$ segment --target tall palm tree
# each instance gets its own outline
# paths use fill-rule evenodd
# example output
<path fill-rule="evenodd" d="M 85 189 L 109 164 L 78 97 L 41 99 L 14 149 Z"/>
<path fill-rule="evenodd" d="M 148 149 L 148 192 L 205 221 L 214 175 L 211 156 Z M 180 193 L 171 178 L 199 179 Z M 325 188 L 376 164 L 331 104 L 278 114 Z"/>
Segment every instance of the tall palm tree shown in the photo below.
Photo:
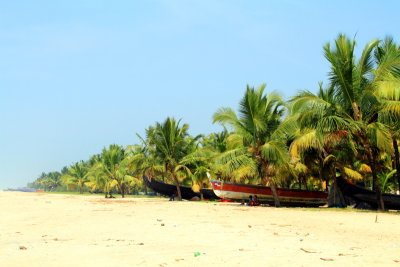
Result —
<path fill-rule="evenodd" d="M 208 173 L 214 173 L 213 169 L 215 158 L 219 153 L 217 153 L 211 149 L 207 146 L 197 149 L 183 158 L 180 162 L 181 165 L 191 170 L 186 172 L 190 176 L 192 184 L 192 191 L 200 193 L 201 200 L 203 200 L 203 195 L 201 191 L 204 187 L 204 186 L 208 184 Z"/>
<path fill-rule="evenodd" d="M 155 127 L 150 127 L 146 132 L 149 145 L 155 149 L 152 152 L 157 160 L 163 164 L 166 176 L 168 176 L 174 183 L 176 187 L 179 200 L 182 200 L 178 171 L 187 168 L 179 162 L 185 157 L 185 156 L 192 152 L 196 143 L 200 136 L 193 138 L 189 138 L 188 130 L 189 126 L 186 124 L 180 125 L 180 121 L 177 121 L 173 118 L 168 117 L 163 123 L 156 123 Z"/>
<path fill-rule="evenodd" d="M 351 125 L 351 132 L 356 139 L 360 142 L 366 155 L 372 171 L 373 183 L 374 190 L 376 191 L 377 203 L 380 210 L 384 210 L 384 204 L 381 191 L 381 186 L 377 174 L 377 154 L 379 150 L 391 150 L 388 144 L 390 140 L 390 133 L 385 125 L 376 120 L 382 106 L 374 91 L 374 84 L 381 79 L 381 74 L 386 72 L 382 64 L 375 67 L 373 53 L 379 43 L 378 39 L 368 43 L 365 47 L 360 58 L 356 60 L 354 53 L 356 42 L 350 39 L 341 33 L 335 41 L 335 46 L 332 48 L 329 42 L 324 47 L 325 56 L 331 65 L 331 70 L 329 74 L 330 82 L 335 91 L 335 95 L 340 103 L 342 108 L 342 113 L 340 117 Z"/>
<path fill-rule="evenodd" d="M 327 203 L 331 206 L 346 206 L 345 200 L 336 183 L 336 169 L 339 169 L 343 176 L 354 176 L 355 172 L 351 172 L 346 163 L 345 157 L 354 156 L 356 153 L 349 129 L 352 128 L 351 123 L 348 118 L 349 117 L 343 109 L 338 97 L 336 97 L 334 87 L 323 88 L 322 83 L 320 83 L 318 93 L 314 94 L 308 91 L 301 91 L 290 100 L 292 116 L 297 119 L 297 123 L 299 130 L 296 137 L 291 144 L 290 151 L 292 157 L 299 158 L 303 155 L 313 155 L 318 162 L 318 173 L 320 180 L 325 179 L 326 189 L 330 181 L 332 181 L 331 193 Z"/>
<path fill-rule="evenodd" d="M 149 140 L 144 139 L 140 136 L 137 136 L 142 140 L 142 145 L 128 146 L 130 153 L 128 167 L 131 172 L 136 174 L 140 176 L 144 175 L 151 179 L 157 176 L 161 176 L 165 171 L 163 164 L 156 158 L 154 152 L 155 152 L 154 148 L 149 144 Z"/>
<path fill-rule="evenodd" d="M 276 189 L 276 185 L 271 175 L 271 167 L 277 167 L 287 162 L 288 158 L 286 143 L 287 134 L 293 130 L 294 126 L 293 122 L 281 122 L 285 109 L 284 103 L 279 95 L 272 93 L 266 96 L 264 92 L 266 85 L 264 84 L 255 89 L 247 86 L 245 94 L 240 102 L 240 107 L 237 115 L 231 108 L 221 108 L 214 114 L 213 123 L 217 122 L 223 125 L 230 125 L 234 130 L 236 135 L 242 139 L 243 146 L 226 152 L 224 154 L 225 161 L 231 165 L 232 169 L 236 169 L 244 165 L 255 166 L 262 176 L 262 183 L 270 186 L 272 191 L 276 208 L 280 206 L 279 198 Z"/>
<path fill-rule="evenodd" d="M 101 161 L 99 167 L 106 176 L 111 180 L 116 181 L 117 185 L 123 199 L 128 190 L 128 186 L 134 178 L 129 172 L 128 167 L 129 163 L 129 159 L 127 156 L 123 147 L 118 145 L 110 145 L 108 149 L 104 148 L 101 157 Z"/>
<path fill-rule="evenodd" d="M 97 162 L 93 162 L 93 164 L 91 168 L 90 168 L 88 172 L 88 176 L 89 182 L 84 183 L 91 188 L 91 190 L 95 191 L 99 190 L 103 192 L 105 194 L 105 198 L 111 198 L 113 197 L 111 191 L 116 185 L 117 187 L 117 181 L 112 179 L 108 176 L 105 174 L 103 166 L 100 160 Z"/>
<path fill-rule="evenodd" d="M 79 189 L 79 191 L 82 195 L 85 183 L 89 181 L 87 174 L 88 174 L 88 169 L 84 162 L 81 161 L 74 164 L 69 168 L 68 173 L 62 176 L 62 180 L 64 184 L 69 185 L 77 186 Z"/>
<path fill-rule="evenodd" d="M 375 40 L 368 43 L 362 53 L 361 57 L 357 60 L 354 54 L 355 42 L 341 33 L 334 42 L 334 47 L 329 43 L 324 46 L 325 56 L 331 66 L 331 70 L 329 74 L 330 82 L 329 88 L 331 92 L 327 95 L 333 101 L 328 101 L 322 96 L 317 96 L 310 93 L 297 96 L 294 102 L 298 106 L 297 112 L 301 113 L 299 121 L 308 124 L 309 128 L 317 130 L 318 135 L 322 136 L 343 131 L 355 138 L 362 146 L 361 154 L 365 154 L 372 173 L 373 181 L 373 187 L 376 192 L 379 209 L 384 210 L 384 205 L 381 192 L 381 188 L 377 173 L 377 160 L 379 151 L 391 151 L 390 129 L 378 120 L 383 106 L 377 94 L 377 85 L 382 86 L 382 80 L 389 73 L 392 66 L 397 64 L 397 59 L 388 57 L 384 60 L 374 61 L 373 53 L 377 48 L 379 41 Z"/>
<path fill-rule="evenodd" d="M 400 62 L 400 47 L 394 42 L 392 37 L 386 37 L 384 41 L 378 46 L 375 52 L 375 57 L 379 67 L 374 73 L 376 77 L 376 80 L 374 84 L 376 94 L 382 104 L 382 108 L 380 111 L 379 121 L 385 124 L 390 128 L 392 136 L 392 141 L 394 153 L 394 159 L 395 167 L 397 171 L 396 174 L 398 186 L 398 190 L 400 191 L 400 158 L 398 145 L 398 141 L 400 138 Z"/>

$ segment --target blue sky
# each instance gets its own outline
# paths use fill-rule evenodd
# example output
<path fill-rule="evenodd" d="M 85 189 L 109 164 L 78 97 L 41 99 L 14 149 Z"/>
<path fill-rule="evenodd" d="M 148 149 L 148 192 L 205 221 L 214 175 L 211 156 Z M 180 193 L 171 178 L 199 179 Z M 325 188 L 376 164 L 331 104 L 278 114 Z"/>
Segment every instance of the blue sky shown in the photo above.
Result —
<path fill-rule="evenodd" d="M 392 35 L 397 41 L 400 32 L 398 14 L 400 4 L 396 1 L 255 1 L 183 0 L 103 1 L 99 0 L 61 1 L 0 1 L 0 188 L 23 186 L 37 178 L 41 172 L 55 171 L 74 162 L 86 159 L 112 143 L 126 145 L 138 143 L 136 133 L 143 134 L 145 128 L 172 115 L 190 125 L 192 135 L 219 131 L 220 127 L 211 123 L 212 114 L 221 106 L 236 108 L 247 84 L 256 85 L 266 82 L 268 91 L 277 91 L 288 98 L 301 89 L 316 90 L 318 81 L 325 81 L 328 65 L 323 57 L 322 46 L 342 32 L 356 37 L 359 50 L 371 39 Z"/>

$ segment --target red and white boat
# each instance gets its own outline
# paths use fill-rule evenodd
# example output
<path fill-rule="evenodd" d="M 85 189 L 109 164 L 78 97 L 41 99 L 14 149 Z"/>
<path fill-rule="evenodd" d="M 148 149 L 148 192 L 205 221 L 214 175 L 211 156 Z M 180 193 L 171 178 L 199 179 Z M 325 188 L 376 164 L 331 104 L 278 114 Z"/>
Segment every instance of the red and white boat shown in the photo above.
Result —
<path fill-rule="evenodd" d="M 242 184 L 237 184 L 222 182 L 224 181 L 210 181 L 214 192 L 217 196 L 223 199 L 228 199 L 238 201 L 244 201 L 248 200 L 250 196 L 257 196 L 260 202 L 263 203 L 273 204 L 274 202 L 272 192 L 270 187 Z M 311 191 L 295 189 L 284 189 L 278 188 L 277 191 L 281 205 L 288 206 L 303 206 L 307 207 L 311 206 L 315 207 L 327 204 L 328 193 L 319 191 Z"/>

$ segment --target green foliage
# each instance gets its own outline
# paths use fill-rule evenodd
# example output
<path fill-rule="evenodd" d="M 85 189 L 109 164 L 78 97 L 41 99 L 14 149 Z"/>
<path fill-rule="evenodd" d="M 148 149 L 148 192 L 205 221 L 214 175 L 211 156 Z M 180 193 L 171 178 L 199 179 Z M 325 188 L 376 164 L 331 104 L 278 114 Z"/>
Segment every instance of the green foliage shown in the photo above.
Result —
<path fill-rule="evenodd" d="M 69 168 L 67 173 L 62 176 L 61 179 L 64 184 L 68 186 L 72 186 L 72 187 L 76 186 L 79 188 L 79 192 L 83 194 L 83 188 L 85 185 L 85 183 L 89 181 L 88 176 L 88 168 L 84 162 L 80 162 L 74 164 Z"/>

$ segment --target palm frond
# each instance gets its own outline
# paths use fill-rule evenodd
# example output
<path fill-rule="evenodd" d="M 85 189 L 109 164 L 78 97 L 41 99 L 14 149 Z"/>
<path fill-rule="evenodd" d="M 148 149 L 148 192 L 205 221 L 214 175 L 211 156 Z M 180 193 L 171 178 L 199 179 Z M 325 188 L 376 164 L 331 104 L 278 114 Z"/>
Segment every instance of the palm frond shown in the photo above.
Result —
<path fill-rule="evenodd" d="M 286 145 L 282 142 L 273 140 L 275 141 L 270 141 L 261 146 L 261 154 L 263 158 L 267 160 L 270 164 L 274 166 L 278 166 L 286 162 L 288 162 L 289 157 Z"/>
<path fill-rule="evenodd" d="M 291 144 L 289 148 L 289 152 L 291 156 L 295 158 L 299 158 L 301 153 L 303 153 L 308 150 L 313 149 L 321 150 L 323 146 L 322 145 L 322 144 L 317 136 L 316 130 L 308 130 L 303 133 L 294 140 Z"/>
<path fill-rule="evenodd" d="M 376 123 L 372 123 L 368 125 L 367 129 L 369 137 L 373 144 L 378 148 L 383 151 L 390 152 L 392 151 L 392 140 L 390 131 L 384 124 L 377 122 Z"/>

